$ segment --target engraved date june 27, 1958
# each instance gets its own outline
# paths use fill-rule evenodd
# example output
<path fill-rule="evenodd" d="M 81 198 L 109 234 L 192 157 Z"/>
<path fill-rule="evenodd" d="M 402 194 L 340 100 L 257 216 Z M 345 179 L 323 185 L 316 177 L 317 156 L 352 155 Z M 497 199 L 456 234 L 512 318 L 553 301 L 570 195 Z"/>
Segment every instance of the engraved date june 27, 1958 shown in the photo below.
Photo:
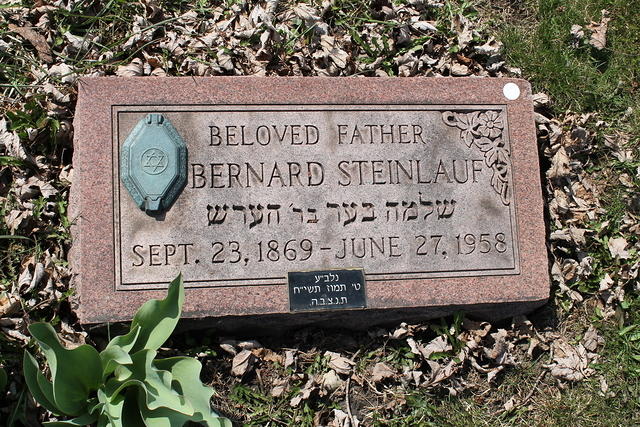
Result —
<path fill-rule="evenodd" d="M 395 236 L 351 236 L 339 237 L 334 243 L 314 241 L 308 238 L 294 239 L 266 239 L 253 242 L 225 241 L 213 241 L 208 248 L 201 248 L 192 243 L 168 243 L 144 245 L 133 245 L 131 251 L 132 267 L 200 264 L 201 263 L 220 264 L 283 263 L 304 262 L 327 254 L 338 261 L 347 260 L 354 261 L 368 259 L 392 259 L 406 256 L 437 257 L 441 258 L 479 256 L 492 253 L 498 255 L 507 252 L 510 245 L 509 240 L 504 232 L 465 232 L 448 235 L 438 234 L 417 234 L 409 237 Z"/>

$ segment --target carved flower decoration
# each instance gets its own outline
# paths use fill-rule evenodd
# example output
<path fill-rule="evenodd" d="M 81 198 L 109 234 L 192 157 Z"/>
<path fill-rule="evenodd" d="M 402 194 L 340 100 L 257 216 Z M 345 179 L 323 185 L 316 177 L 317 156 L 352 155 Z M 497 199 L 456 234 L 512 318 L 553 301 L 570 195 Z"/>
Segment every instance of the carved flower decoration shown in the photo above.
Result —
<path fill-rule="evenodd" d="M 495 191 L 500 195 L 502 202 L 507 207 L 510 203 L 511 192 L 510 177 L 510 155 L 509 150 L 502 138 L 504 126 L 504 121 L 500 112 L 488 110 L 484 111 L 463 112 L 447 111 L 442 112 L 442 118 L 445 124 L 460 129 L 460 137 L 469 148 L 475 145 L 484 155 L 484 159 L 487 166 L 492 169 L 491 184 Z"/>
<path fill-rule="evenodd" d="M 499 113 L 495 111 L 487 111 L 479 114 L 478 119 L 479 127 L 478 125 L 477 132 L 485 137 L 494 138 L 498 137 L 502 132 L 504 125 L 503 121 Z"/>

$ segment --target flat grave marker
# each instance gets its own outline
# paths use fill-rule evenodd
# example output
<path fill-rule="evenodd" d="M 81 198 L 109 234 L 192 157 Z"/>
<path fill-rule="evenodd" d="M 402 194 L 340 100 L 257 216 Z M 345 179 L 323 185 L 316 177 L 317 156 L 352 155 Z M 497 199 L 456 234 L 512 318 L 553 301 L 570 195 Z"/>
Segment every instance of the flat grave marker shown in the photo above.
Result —
<path fill-rule="evenodd" d="M 87 323 L 128 320 L 145 299 L 161 297 L 169 282 L 181 271 L 187 288 L 184 316 L 237 319 L 265 314 L 294 323 L 317 319 L 369 317 L 368 322 L 404 316 L 432 317 L 461 309 L 495 318 L 529 310 L 548 299 L 549 284 L 537 149 L 530 86 L 526 81 L 514 79 L 408 78 L 209 78 L 87 78 L 80 81 L 75 123 L 74 181 L 71 198 L 74 243 L 71 258 L 80 320 Z"/>

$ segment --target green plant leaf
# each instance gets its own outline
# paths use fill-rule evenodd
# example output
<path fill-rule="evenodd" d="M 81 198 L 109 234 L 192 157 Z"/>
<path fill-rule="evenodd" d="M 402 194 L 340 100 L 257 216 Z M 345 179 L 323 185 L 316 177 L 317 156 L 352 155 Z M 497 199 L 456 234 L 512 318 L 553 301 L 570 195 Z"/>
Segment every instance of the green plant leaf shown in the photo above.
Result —
<path fill-rule="evenodd" d="M 6 372 L 3 368 L 0 368 L 0 391 L 4 390 L 5 386 L 6 387 L 8 380 Z"/>
<path fill-rule="evenodd" d="M 121 346 L 117 345 L 111 345 L 111 344 L 100 353 L 100 357 L 102 365 L 103 378 L 105 378 L 109 375 L 115 370 L 118 365 L 127 365 L 133 363 L 131 358 L 128 352 L 124 350 Z"/>
<path fill-rule="evenodd" d="M 211 388 L 203 384 L 200 379 L 200 374 L 202 367 L 199 361 L 195 359 L 187 357 L 176 357 L 158 360 L 153 363 L 160 369 L 170 371 L 175 382 L 179 384 L 182 393 L 185 398 L 194 409 L 194 416 L 189 420 L 199 422 L 207 422 L 210 427 L 231 427 L 231 423 L 228 419 L 220 417 L 211 410 L 210 400 L 215 391 Z"/>
<path fill-rule="evenodd" d="M 105 392 L 106 386 L 97 391 L 97 396 L 101 406 L 99 410 L 100 415 L 97 423 L 98 427 L 115 426 L 122 426 L 122 412 L 124 404 L 125 395 L 119 395 L 111 396 Z"/>
<path fill-rule="evenodd" d="M 104 350 L 100 354 L 100 356 L 103 368 L 103 378 L 105 378 L 109 375 L 120 365 L 124 365 L 132 363 L 129 353 L 135 344 L 140 332 L 140 326 L 136 326 L 131 328 L 130 332 L 125 335 L 119 336 L 112 339 Z"/>
<path fill-rule="evenodd" d="M 144 389 L 145 385 L 140 381 L 136 379 L 130 379 L 123 382 L 115 378 L 111 378 L 107 383 L 104 389 L 104 391 L 100 390 L 99 393 L 104 393 L 105 397 L 104 402 L 109 403 L 113 403 L 117 396 L 121 396 L 126 394 L 128 388 L 136 388 L 136 387 Z"/>
<path fill-rule="evenodd" d="M 54 403 L 53 386 L 44 376 L 40 371 L 37 361 L 28 351 L 25 351 L 23 361 L 23 369 L 26 383 L 31 393 L 37 402 L 45 408 L 56 415 L 60 415 L 60 411 Z"/>
<path fill-rule="evenodd" d="M 160 408 L 167 408 L 184 414 L 189 416 L 193 416 L 194 410 L 186 399 L 178 393 L 172 387 L 172 376 L 170 372 L 156 369 L 153 364 L 153 360 L 157 353 L 152 350 L 143 350 L 131 357 L 134 361 L 133 368 L 133 378 L 139 380 L 144 384 L 144 388 L 146 407 L 152 410 Z"/>
<path fill-rule="evenodd" d="M 139 407 L 140 405 L 138 398 L 138 393 L 136 389 L 132 388 L 127 391 L 124 399 L 124 403 L 122 413 L 122 427 L 135 426 L 143 426 L 144 424 L 142 417 L 142 414 Z"/>
<path fill-rule="evenodd" d="M 5 240 L 28 240 L 30 241 L 33 240 L 28 237 L 19 235 L 0 235 L 0 239 Z"/>
<path fill-rule="evenodd" d="M 103 403 L 102 411 L 97 423 L 97 427 L 116 427 L 143 426 L 143 422 L 138 407 L 136 387 L 130 387 L 124 393 L 109 397 L 103 390 L 98 390 L 98 399 Z M 133 383 L 138 381 L 130 381 Z"/>
<path fill-rule="evenodd" d="M 72 350 L 65 349 L 61 344 L 52 326 L 46 323 L 34 323 L 28 328 L 32 336 L 37 340 L 45 355 L 50 368 L 53 385 L 53 399 L 56 406 L 64 414 L 73 416 L 82 414 L 86 409 L 90 391 L 98 389 L 102 378 L 102 367 L 98 351 L 88 345 L 82 345 Z"/>
<path fill-rule="evenodd" d="M 192 418 L 184 414 L 165 408 L 159 408 L 155 410 L 151 410 L 143 406 L 141 407 L 141 411 L 145 426 L 150 427 L 183 427 L 187 421 L 193 420 Z"/>
<path fill-rule="evenodd" d="M 131 380 L 119 384 L 116 380 L 107 385 L 107 389 L 112 388 L 112 393 L 116 393 L 114 399 L 124 399 L 124 405 L 117 406 L 112 404 L 108 411 L 109 422 L 103 426 L 120 426 L 127 427 L 133 425 L 138 426 L 149 425 L 149 421 L 154 425 L 163 425 L 161 419 L 167 416 L 169 416 L 173 422 L 177 422 L 177 426 L 183 426 L 185 422 L 193 419 L 191 415 L 185 414 L 178 410 L 172 409 L 165 407 L 159 407 L 153 410 L 148 408 L 149 394 L 163 394 L 162 387 L 156 389 L 151 382 L 144 383 L 137 380 Z M 184 406 L 184 400 L 179 400 L 179 403 L 174 402 L 174 407 Z M 114 409 L 119 410 L 118 414 L 114 417 L 115 412 Z M 124 390 L 124 393 L 119 393 Z"/>
<path fill-rule="evenodd" d="M 6 156 L 2 155 L 4 156 L 0 156 L 0 166 L 10 166 L 25 167 L 33 171 L 38 171 L 38 167 L 30 161 L 24 160 L 14 156 Z"/>
<path fill-rule="evenodd" d="M 140 326 L 135 326 L 131 325 L 130 331 L 126 335 L 118 336 L 112 339 L 108 344 L 101 354 L 102 359 L 102 353 L 107 352 L 111 347 L 116 346 L 122 348 L 125 352 L 130 353 L 132 352 L 132 349 L 135 344 L 140 333 Z"/>
<path fill-rule="evenodd" d="M 184 298 L 184 287 L 181 273 L 170 283 L 166 298 L 162 300 L 151 300 L 146 302 L 138 311 L 134 317 L 131 326 L 132 331 L 136 326 L 140 326 L 140 332 L 138 337 L 130 352 L 135 353 L 144 349 L 157 350 L 169 337 L 173 331 L 180 317 Z"/>
<path fill-rule="evenodd" d="M 195 359 L 184 357 L 153 361 L 157 354 L 156 350 L 171 334 L 179 319 L 184 298 L 184 287 L 180 274 L 170 285 L 165 300 L 150 300 L 137 311 L 128 334 L 113 339 L 101 353 L 86 344 L 69 351 L 62 346 L 53 328 L 47 323 L 35 323 L 28 328 L 42 349 L 51 370 L 52 383 L 47 380 L 41 372 L 35 358 L 26 351 L 24 367 L 28 385 L 37 400 L 56 415 L 68 415 L 77 417 L 70 420 L 51 422 L 46 425 L 55 426 L 76 426 L 90 424 L 100 427 L 156 426 L 181 427 L 188 421 L 203 423 L 215 427 L 231 427 L 229 420 L 218 417 L 211 409 L 209 401 L 214 391 L 200 382 L 201 364 Z M 95 390 L 97 395 L 92 397 L 90 393 Z"/>
<path fill-rule="evenodd" d="M 125 389 L 136 388 L 140 394 L 138 399 L 140 407 L 145 406 L 152 410 L 162 407 L 171 409 L 189 416 L 193 415 L 194 411 L 190 404 L 177 391 L 172 388 L 172 376 L 170 372 L 156 369 L 152 364 L 156 352 L 152 350 L 142 350 L 132 356 L 133 364 L 129 366 L 118 366 L 115 372 L 116 376 L 108 381 L 105 388 L 105 393 L 111 400 Z"/>
<path fill-rule="evenodd" d="M 44 422 L 43 425 L 48 426 L 56 427 L 67 426 L 86 426 L 91 424 L 97 421 L 98 417 L 94 414 L 83 414 L 83 415 L 73 419 L 69 420 L 62 421 Z"/>

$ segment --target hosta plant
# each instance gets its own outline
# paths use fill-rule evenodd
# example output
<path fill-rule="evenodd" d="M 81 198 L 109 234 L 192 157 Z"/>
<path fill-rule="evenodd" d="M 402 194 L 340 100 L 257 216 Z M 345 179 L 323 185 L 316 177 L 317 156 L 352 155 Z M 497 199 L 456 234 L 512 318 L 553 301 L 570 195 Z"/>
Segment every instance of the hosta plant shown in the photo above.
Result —
<path fill-rule="evenodd" d="M 149 300 L 137 312 L 126 335 L 119 336 L 110 341 L 102 353 L 87 344 L 71 350 L 65 349 L 61 344 L 52 326 L 46 323 L 34 323 L 28 329 L 41 348 L 49 367 L 51 382 L 41 373 L 36 359 L 27 351 L 24 356 L 24 371 L 27 384 L 33 396 L 40 404 L 58 417 L 71 419 L 46 423 L 51 426 L 79 426 L 91 424 L 99 426 L 122 427 L 151 426 L 181 427 L 189 421 L 211 426 L 231 427 L 230 421 L 212 412 L 209 402 L 214 390 L 200 381 L 201 364 L 195 359 L 187 357 L 155 359 L 158 349 L 172 333 L 180 317 L 184 295 L 183 279 L 179 275 L 170 285 L 165 300 Z"/>

